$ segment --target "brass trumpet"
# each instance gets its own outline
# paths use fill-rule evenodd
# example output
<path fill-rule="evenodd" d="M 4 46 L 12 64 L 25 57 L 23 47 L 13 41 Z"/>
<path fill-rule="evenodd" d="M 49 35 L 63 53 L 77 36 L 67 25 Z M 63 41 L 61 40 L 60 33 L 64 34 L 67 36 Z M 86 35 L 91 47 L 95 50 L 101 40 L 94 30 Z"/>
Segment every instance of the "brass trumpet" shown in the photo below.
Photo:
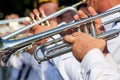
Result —
<path fill-rule="evenodd" d="M 40 40 L 47 38 L 60 33 L 64 30 L 69 29 L 77 25 L 82 25 L 89 22 L 93 21 L 98 18 L 99 18 L 115 13 L 120 11 L 120 7 L 118 8 L 114 8 L 116 9 L 110 10 L 105 12 L 91 17 L 81 20 L 74 22 L 69 23 L 65 25 L 58 27 L 54 29 L 43 32 L 35 35 L 20 39 L 16 40 L 10 40 L 2 39 L 1 37 L 0 42 L 0 53 L 1 57 L 4 62 L 8 62 L 7 61 L 11 55 L 12 54 L 16 52 L 18 50 L 22 48 L 23 49 L 25 49 L 29 46 Z M 120 29 L 115 30 L 117 29 L 113 30 L 112 30 L 96 36 L 98 37 L 96 38 L 101 38 L 110 37 L 111 35 L 115 35 L 120 32 Z M 35 53 L 35 57 L 38 62 L 39 62 L 43 61 L 38 58 L 37 57 Z M 66 50 L 71 49 L 69 46 L 67 49 L 64 50 Z M 46 19 L 44 17 L 42 21 Z M 58 53 L 60 53 L 64 52 L 61 50 L 62 51 Z M 45 59 L 46 61 L 46 56 Z M 119 18 L 118 19 L 119 21 Z"/>

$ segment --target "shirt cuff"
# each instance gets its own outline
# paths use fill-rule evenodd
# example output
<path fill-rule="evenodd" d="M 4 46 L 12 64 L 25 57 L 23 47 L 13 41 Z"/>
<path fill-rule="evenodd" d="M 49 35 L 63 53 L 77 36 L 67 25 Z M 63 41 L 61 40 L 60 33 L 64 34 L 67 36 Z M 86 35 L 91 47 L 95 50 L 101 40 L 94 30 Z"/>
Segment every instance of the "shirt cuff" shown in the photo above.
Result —
<path fill-rule="evenodd" d="M 82 69 L 84 69 L 85 73 L 89 71 L 92 67 L 92 66 L 98 62 L 102 62 L 105 61 L 106 62 L 105 58 L 103 54 L 100 50 L 101 49 L 95 48 L 91 50 L 90 50 L 83 59 L 81 63 Z"/>

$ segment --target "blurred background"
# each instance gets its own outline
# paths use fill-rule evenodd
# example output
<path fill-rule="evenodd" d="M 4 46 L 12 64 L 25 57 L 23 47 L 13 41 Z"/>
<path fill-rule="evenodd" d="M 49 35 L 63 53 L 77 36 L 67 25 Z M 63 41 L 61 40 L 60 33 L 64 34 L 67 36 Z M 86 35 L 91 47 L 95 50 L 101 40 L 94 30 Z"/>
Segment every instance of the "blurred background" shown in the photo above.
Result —
<path fill-rule="evenodd" d="M 20 17 L 25 16 L 29 15 L 28 14 L 33 8 L 37 7 L 37 0 L 0 0 L 0 19 L 4 19 L 5 15 L 8 15 L 12 13 L 16 13 L 20 15 Z"/>

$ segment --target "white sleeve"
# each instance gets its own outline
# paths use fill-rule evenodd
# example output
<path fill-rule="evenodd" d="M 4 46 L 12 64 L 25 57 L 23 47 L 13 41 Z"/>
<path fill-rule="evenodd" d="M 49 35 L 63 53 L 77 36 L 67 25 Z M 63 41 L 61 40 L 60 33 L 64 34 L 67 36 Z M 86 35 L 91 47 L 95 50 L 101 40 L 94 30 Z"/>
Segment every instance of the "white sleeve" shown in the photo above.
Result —
<path fill-rule="evenodd" d="M 100 50 L 96 48 L 91 50 L 90 50 L 84 58 L 81 63 L 82 68 L 84 69 L 84 75 L 85 73 L 84 78 L 84 80 L 120 80 L 120 74 L 115 70 L 111 67 L 111 66 L 106 60 L 104 56 Z"/>
<path fill-rule="evenodd" d="M 119 63 L 118 65 L 117 63 L 111 54 L 107 54 L 105 58 L 106 58 L 107 62 L 110 64 L 111 68 L 120 73 Z"/>
<path fill-rule="evenodd" d="M 114 59 L 117 63 L 118 64 L 120 65 L 120 43 L 115 50 L 113 50 L 115 51 L 110 53 L 113 57 Z M 113 45 L 112 47 L 114 47 Z M 120 36 L 119 35 L 119 37 L 120 37 Z M 120 40 L 120 39 L 119 38 L 119 40 Z M 112 44 L 111 43 L 111 45 L 112 45 Z"/>

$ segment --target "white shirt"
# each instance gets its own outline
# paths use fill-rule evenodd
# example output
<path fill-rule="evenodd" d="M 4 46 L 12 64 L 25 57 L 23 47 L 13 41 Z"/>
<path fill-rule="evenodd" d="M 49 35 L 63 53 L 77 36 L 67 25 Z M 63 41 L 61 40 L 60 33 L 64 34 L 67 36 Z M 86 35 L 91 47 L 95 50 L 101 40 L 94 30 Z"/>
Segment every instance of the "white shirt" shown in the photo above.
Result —
<path fill-rule="evenodd" d="M 119 56 L 120 52 L 120 44 L 115 50 L 113 53 L 111 53 L 115 61 L 117 61 L 117 64 L 119 64 L 119 69 L 120 67 L 120 60 Z"/>
<path fill-rule="evenodd" d="M 110 54 L 108 54 L 105 58 L 99 49 L 94 49 L 92 50 L 91 51 L 87 53 L 86 57 L 83 59 L 82 63 L 79 62 L 73 57 L 71 53 L 67 53 L 56 58 L 53 58 L 54 63 L 57 68 L 64 79 L 65 80 L 109 80 L 110 77 L 112 79 L 110 80 L 114 79 L 112 80 L 118 80 L 120 79 L 119 76 L 120 74 L 119 73 L 120 71 L 118 66 Z M 91 71 L 89 75 L 88 73 L 86 76 L 86 72 L 87 74 L 90 70 Z M 108 74 L 108 76 L 103 76 L 107 74 Z M 82 69 L 81 67 L 82 64 Z M 113 77 L 116 76 L 118 77 Z"/>
<path fill-rule="evenodd" d="M 82 68 L 84 71 L 84 80 L 120 80 L 120 76 L 119 69 L 118 71 L 116 66 L 115 68 L 114 61 L 110 60 L 109 59 L 110 58 L 106 58 L 109 60 L 107 63 L 106 59 L 104 57 L 103 53 L 100 53 L 102 52 L 98 49 L 96 48 L 91 50 L 90 50 L 84 58 L 81 63 Z M 109 61 L 111 62 L 114 62 L 112 63 L 109 64 Z"/>
<path fill-rule="evenodd" d="M 116 53 L 116 49 L 118 49 L 120 45 L 120 34 L 119 36 L 113 39 L 107 41 L 107 46 L 109 51 L 113 56 L 117 63 L 120 64 L 120 53 Z M 120 22 L 116 23 L 117 24 L 113 23 L 112 23 L 104 26 L 106 31 L 114 29 L 120 29 Z M 104 22 L 108 20 L 113 19 L 117 17 L 120 17 L 120 12 L 117 12 L 117 13 L 109 15 L 103 18 L 102 17 L 102 22 Z M 114 7 L 110 9 L 110 10 L 120 7 L 120 5 L 118 5 Z M 119 50 L 119 52 L 120 52 L 120 51 Z"/>

